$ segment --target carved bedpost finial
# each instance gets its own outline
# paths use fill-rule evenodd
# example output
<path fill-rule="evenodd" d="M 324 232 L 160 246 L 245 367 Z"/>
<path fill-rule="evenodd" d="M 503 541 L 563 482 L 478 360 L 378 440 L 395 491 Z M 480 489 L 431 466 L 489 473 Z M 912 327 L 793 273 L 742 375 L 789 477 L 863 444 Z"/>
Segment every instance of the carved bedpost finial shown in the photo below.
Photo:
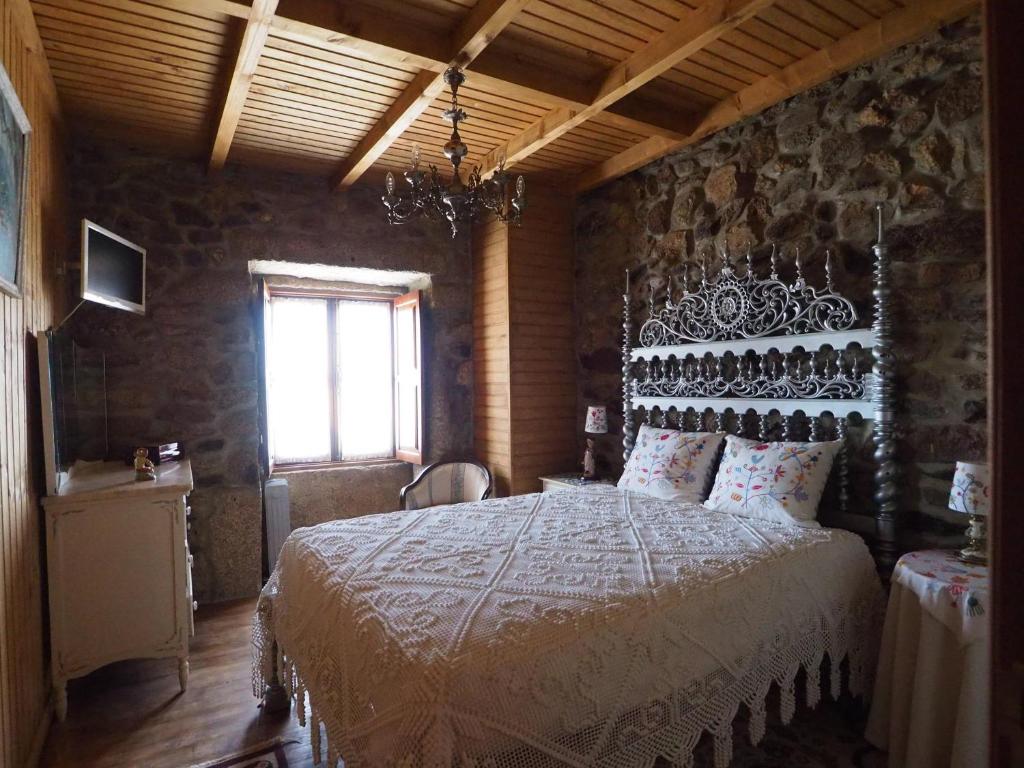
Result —
<path fill-rule="evenodd" d="M 891 314 L 891 291 L 888 246 L 884 241 L 883 204 L 876 205 L 879 240 L 873 248 L 875 259 L 875 285 L 873 292 L 875 303 L 875 314 L 872 328 L 874 335 L 874 356 L 872 397 L 874 404 L 874 416 L 873 431 L 876 466 L 875 479 L 876 483 L 875 500 L 877 504 L 875 556 L 881 572 L 888 579 L 899 553 L 898 529 L 897 475 L 895 429 L 895 357 L 892 346 L 893 320 Z"/>
<path fill-rule="evenodd" d="M 878 232 L 877 239 L 877 245 L 884 245 L 884 212 L 885 206 L 883 202 L 879 202 L 875 205 L 877 216 L 877 228 Z"/>
<path fill-rule="evenodd" d="M 829 293 L 834 293 L 833 272 L 832 256 L 830 250 L 826 250 L 825 272 L 826 274 L 826 288 Z"/>
<path fill-rule="evenodd" d="M 775 243 L 772 243 L 771 248 L 770 261 L 771 267 L 770 278 L 773 280 L 778 280 L 777 263 L 777 247 Z"/>
<path fill-rule="evenodd" d="M 673 280 L 672 275 L 670 272 L 667 276 L 666 299 L 666 308 L 670 310 L 673 306 Z"/>
<path fill-rule="evenodd" d="M 700 263 L 701 279 L 701 284 L 706 286 L 707 282 L 707 256 L 705 250 L 701 255 Z"/>
<path fill-rule="evenodd" d="M 649 315 L 653 318 L 655 314 L 655 282 L 654 278 L 648 279 L 648 293 Z"/>
<path fill-rule="evenodd" d="M 622 348 L 623 362 L 622 370 L 623 388 L 623 455 L 624 461 L 628 461 L 634 446 L 635 438 L 635 429 L 632 404 L 632 365 L 631 342 L 631 328 L 630 273 L 627 267 L 625 275 L 625 291 L 623 297 L 623 344 Z"/>
<path fill-rule="evenodd" d="M 746 255 L 747 277 L 753 277 L 753 264 L 752 245 L 749 240 L 747 243 Z"/>
<path fill-rule="evenodd" d="M 795 250 L 796 283 L 798 285 L 803 283 L 802 265 L 799 245 Z"/>

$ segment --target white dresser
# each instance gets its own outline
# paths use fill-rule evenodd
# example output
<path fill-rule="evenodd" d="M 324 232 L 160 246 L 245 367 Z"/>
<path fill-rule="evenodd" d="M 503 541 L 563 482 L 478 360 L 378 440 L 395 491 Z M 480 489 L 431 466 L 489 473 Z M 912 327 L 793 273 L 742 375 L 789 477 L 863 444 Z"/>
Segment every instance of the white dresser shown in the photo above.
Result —
<path fill-rule="evenodd" d="M 119 462 L 97 463 L 73 474 L 57 495 L 44 497 L 50 614 L 52 674 L 57 718 L 63 721 L 67 711 L 66 682 L 112 662 L 132 658 L 177 657 L 181 690 L 188 684 L 188 642 L 193 630 L 191 559 L 186 536 L 189 511 L 186 500 L 194 485 L 188 460 L 158 466 L 156 481 L 134 482 L 134 470 Z"/>

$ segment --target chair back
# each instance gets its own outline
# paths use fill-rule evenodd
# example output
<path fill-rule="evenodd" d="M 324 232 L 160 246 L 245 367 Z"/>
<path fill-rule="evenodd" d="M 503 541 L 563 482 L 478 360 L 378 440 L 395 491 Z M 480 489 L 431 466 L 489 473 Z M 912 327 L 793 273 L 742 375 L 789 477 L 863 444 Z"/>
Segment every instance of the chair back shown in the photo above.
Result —
<path fill-rule="evenodd" d="M 492 478 L 488 469 L 483 465 L 475 461 L 458 461 L 454 462 L 440 462 L 427 466 L 414 481 L 402 489 L 400 495 L 400 509 L 409 510 L 441 505 L 483 500 L 491 496 L 492 486 Z"/>

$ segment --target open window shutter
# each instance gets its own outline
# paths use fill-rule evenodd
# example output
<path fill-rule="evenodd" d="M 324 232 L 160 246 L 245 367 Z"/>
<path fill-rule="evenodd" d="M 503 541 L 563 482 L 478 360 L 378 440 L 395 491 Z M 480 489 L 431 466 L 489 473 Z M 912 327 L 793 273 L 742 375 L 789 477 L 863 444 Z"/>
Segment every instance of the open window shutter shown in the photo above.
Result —
<path fill-rule="evenodd" d="M 268 409 L 269 398 L 267 373 L 269 358 L 268 346 L 270 335 L 271 312 L 269 288 L 265 279 L 259 279 L 254 297 L 254 310 L 257 363 L 260 442 L 260 463 L 265 477 L 269 477 L 273 470 L 273 458 L 271 450 Z"/>
<path fill-rule="evenodd" d="M 401 460 L 421 465 L 423 461 L 423 397 L 422 376 L 420 291 L 416 290 L 394 299 L 394 328 L 395 384 L 394 413 L 396 457 Z"/>

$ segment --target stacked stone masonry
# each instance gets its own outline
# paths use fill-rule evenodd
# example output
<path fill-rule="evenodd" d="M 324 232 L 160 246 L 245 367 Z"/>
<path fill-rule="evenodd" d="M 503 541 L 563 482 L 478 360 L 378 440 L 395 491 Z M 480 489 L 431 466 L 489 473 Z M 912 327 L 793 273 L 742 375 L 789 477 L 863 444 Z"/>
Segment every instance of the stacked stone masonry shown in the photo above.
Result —
<path fill-rule="evenodd" d="M 941 521 L 963 527 L 945 508 L 955 460 L 983 457 L 986 445 L 986 316 L 981 53 L 980 26 L 976 17 L 957 24 L 785 102 L 692 146 L 663 158 L 582 198 L 576 212 L 577 339 L 580 407 L 589 402 L 605 403 L 621 414 L 620 316 L 624 269 L 632 270 L 636 324 L 641 320 L 650 280 L 663 290 L 667 275 L 723 247 L 740 257 L 752 242 L 757 268 L 767 272 L 768 242 L 782 247 L 784 276 L 794 275 L 793 255 L 799 246 L 807 275 L 821 283 L 826 249 L 834 251 L 837 283 L 870 318 L 872 209 L 879 199 L 888 204 L 896 296 L 901 504 L 913 529 L 942 531 Z M 602 461 L 616 472 L 621 465 L 621 442 L 611 436 L 601 441 Z M 622 417 L 616 417 L 610 432 L 618 432 Z"/>

